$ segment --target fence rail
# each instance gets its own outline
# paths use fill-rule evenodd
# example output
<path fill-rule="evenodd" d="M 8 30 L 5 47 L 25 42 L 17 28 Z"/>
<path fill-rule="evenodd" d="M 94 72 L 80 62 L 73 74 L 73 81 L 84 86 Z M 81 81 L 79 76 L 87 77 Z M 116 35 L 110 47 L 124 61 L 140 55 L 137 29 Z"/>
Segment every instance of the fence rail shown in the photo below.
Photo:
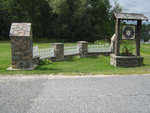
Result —
<path fill-rule="evenodd" d="M 64 55 L 72 55 L 80 53 L 79 52 L 78 47 L 77 46 L 74 46 L 70 47 L 64 47 Z"/>
<path fill-rule="evenodd" d="M 39 49 L 38 46 L 34 46 L 33 49 L 33 57 L 37 57 L 36 56 L 40 57 L 40 59 L 55 57 L 54 54 L 54 50 L 53 48 L 49 48 Z M 95 53 L 102 52 L 111 52 L 111 49 L 109 44 L 104 45 L 100 45 L 90 44 L 88 46 L 88 51 L 89 53 L 93 53 L 97 52 Z M 70 55 L 74 55 L 79 54 L 79 50 L 78 46 L 74 46 L 70 47 L 64 47 L 64 56 Z"/>
<path fill-rule="evenodd" d="M 33 57 L 39 56 L 41 60 L 42 59 L 47 58 L 54 57 L 54 49 L 53 48 L 49 48 L 39 49 L 38 46 L 34 46 L 36 47 L 33 47 Z"/>
<path fill-rule="evenodd" d="M 111 49 L 109 44 L 102 45 L 98 45 L 93 44 L 89 45 L 88 46 L 88 52 L 111 52 Z"/>

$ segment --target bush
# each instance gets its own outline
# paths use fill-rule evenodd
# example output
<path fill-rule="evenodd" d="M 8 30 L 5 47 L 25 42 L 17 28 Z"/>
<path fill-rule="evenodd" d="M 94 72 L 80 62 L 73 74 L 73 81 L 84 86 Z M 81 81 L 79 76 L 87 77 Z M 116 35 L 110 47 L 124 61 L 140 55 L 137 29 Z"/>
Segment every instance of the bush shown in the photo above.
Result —
<path fill-rule="evenodd" d="M 121 56 L 134 56 L 132 52 L 133 50 L 133 48 L 125 46 L 123 46 L 122 49 Z"/>
<path fill-rule="evenodd" d="M 41 60 L 40 61 L 40 65 L 45 65 L 52 64 L 52 61 L 48 59 L 43 59 Z"/>

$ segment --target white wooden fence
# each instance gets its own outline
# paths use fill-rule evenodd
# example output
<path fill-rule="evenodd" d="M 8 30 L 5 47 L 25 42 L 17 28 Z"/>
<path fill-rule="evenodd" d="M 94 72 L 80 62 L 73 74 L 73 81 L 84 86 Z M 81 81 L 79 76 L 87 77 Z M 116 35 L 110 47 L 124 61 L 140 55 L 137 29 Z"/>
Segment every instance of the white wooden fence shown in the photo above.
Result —
<path fill-rule="evenodd" d="M 33 49 L 33 57 L 39 56 L 41 60 L 42 59 L 47 58 L 54 57 L 54 49 L 53 48 L 49 48 L 39 49 L 38 46 L 34 46 Z"/>
<path fill-rule="evenodd" d="M 101 45 L 89 44 L 88 47 L 88 51 L 89 53 L 96 52 L 111 52 L 111 49 L 109 44 Z"/>
<path fill-rule="evenodd" d="M 40 58 L 41 59 L 54 57 L 54 50 L 53 48 L 49 48 L 39 49 L 38 46 L 34 46 L 33 49 L 33 57 L 39 56 Z M 111 49 L 109 44 L 104 45 L 100 45 L 90 44 L 88 46 L 88 52 L 91 53 L 97 52 L 95 53 L 102 52 L 111 52 Z M 74 55 L 79 54 L 79 51 L 78 46 L 74 46 L 70 47 L 64 47 L 64 56 L 70 55 Z"/>
<path fill-rule="evenodd" d="M 71 47 L 64 47 L 64 55 L 72 55 L 80 53 L 79 52 L 78 46 L 73 46 Z"/>
<path fill-rule="evenodd" d="M 33 49 L 33 57 L 39 56 L 38 47 L 39 46 L 34 46 Z"/>

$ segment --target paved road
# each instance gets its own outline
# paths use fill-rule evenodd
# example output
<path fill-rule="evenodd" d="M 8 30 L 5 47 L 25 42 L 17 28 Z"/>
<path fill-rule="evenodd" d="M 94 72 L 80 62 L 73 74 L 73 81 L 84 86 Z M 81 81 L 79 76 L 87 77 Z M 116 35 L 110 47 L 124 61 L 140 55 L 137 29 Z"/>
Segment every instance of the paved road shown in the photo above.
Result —
<path fill-rule="evenodd" d="M 116 76 L 102 77 L 72 77 L 68 78 L 62 77 L 53 78 L 49 77 L 35 77 L 37 78 L 31 77 L 24 77 L 18 78 L 20 77 L 10 78 L 0 77 L 0 113 L 150 113 L 150 75 L 145 75 L 143 76 L 120 76 L 114 77 Z"/>

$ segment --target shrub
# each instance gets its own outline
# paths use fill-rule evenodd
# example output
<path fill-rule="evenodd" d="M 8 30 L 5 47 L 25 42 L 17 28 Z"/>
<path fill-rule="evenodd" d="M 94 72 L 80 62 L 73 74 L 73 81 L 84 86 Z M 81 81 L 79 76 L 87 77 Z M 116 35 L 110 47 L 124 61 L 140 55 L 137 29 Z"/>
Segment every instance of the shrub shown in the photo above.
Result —
<path fill-rule="evenodd" d="M 45 65 L 52 64 L 52 61 L 48 59 L 43 59 L 41 60 L 40 61 L 40 65 Z"/>

